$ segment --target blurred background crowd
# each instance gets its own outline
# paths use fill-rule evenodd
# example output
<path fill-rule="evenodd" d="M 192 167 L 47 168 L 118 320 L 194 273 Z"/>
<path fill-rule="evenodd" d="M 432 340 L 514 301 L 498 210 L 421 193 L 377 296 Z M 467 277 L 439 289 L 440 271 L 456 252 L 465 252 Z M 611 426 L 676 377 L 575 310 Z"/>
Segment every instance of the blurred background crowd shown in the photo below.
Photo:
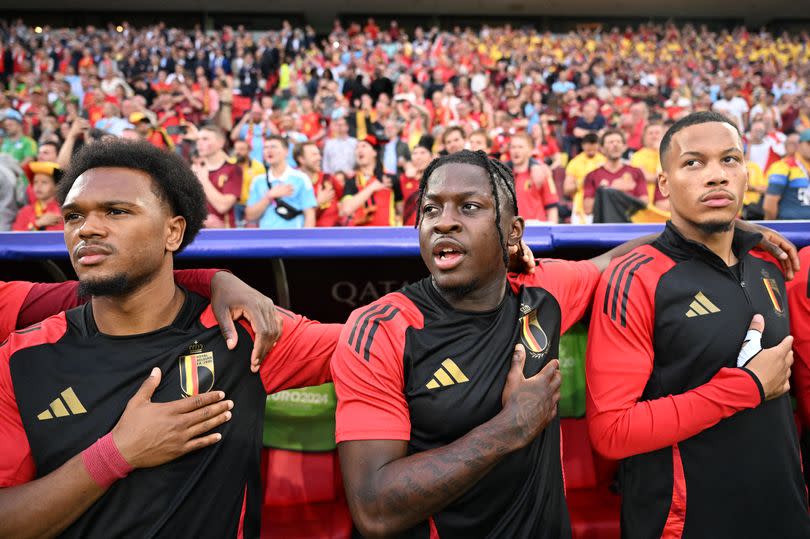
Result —
<path fill-rule="evenodd" d="M 703 27 L 668 24 L 591 28 L 560 34 L 508 26 L 446 29 L 416 27 L 407 32 L 394 21 L 382 27 L 372 19 L 345 25 L 336 22 L 327 35 L 288 24 L 262 33 L 229 26 L 217 31 L 184 30 L 158 25 L 138 28 L 126 24 L 78 28 L 29 27 L 22 21 L 0 21 L 0 230 L 60 230 L 61 217 L 54 193 L 60 176 L 79 147 L 109 136 L 143 140 L 183 155 L 201 181 L 209 203 L 208 227 L 413 226 L 420 176 L 434 156 L 466 149 L 484 151 L 508 163 L 515 175 L 520 213 L 528 220 L 567 223 L 666 220 L 669 203 L 657 189 L 658 145 L 669 124 L 692 111 L 713 109 L 730 117 L 743 133 L 750 176 L 742 217 L 752 219 L 810 219 L 810 34 L 776 34 L 744 28 L 715 32 Z"/>

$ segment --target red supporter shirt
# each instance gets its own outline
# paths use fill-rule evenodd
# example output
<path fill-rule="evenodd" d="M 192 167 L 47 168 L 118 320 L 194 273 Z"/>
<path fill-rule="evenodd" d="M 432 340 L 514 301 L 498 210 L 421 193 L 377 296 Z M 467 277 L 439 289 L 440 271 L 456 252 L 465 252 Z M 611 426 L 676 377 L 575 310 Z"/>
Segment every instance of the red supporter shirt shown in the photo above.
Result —
<path fill-rule="evenodd" d="M 241 168 L 237 165 L 226 162 L 220 168 L 209 171 L 209 179 L 216 189 L 222 193 L 234 195 L 238 201 L 241 196 L 242 191 L 243 173 Z M 235 217 L 234 208 L 224 214 L 220 213 L 208 202 L 208 212 L 219 218 L 223 223 L 222 228 L 235 228 Z"/>
<path fill-rule="evenodd" d="M 69 281 L 58 283 L 34 283 L 21 281 L 5 282 L 0 281 L 0 342 L 4 341 L 12 331 L 28 327 L 60 312 L 71 309 L 84 303 L 86 298 L 77 297 L 78 281 Z M 211 297 L 210 285 L 214 275 L 221 270 L 211 269 L 194 269 L 192 270 L 178 270 L 174 272 L 176 282 L 191 291 L 205 297 Z"/>
<path fill-rule="evenodd" d="M 556 207 L 559 200 L 552 177 L 547 178 L 539 188 L 534 183 L 531 178 L 530 168 L 522 172 L 514 172 L 518 211 L 519 215 L 525 219 L 533 219 L 543 221 L 548 220 L 547 211 L 552 208 Z"/>
<path fill-rule="evenodd" d="M 18 211 L 12 230 L 17 231 L 28 231 L 41 230 L 58 231 L 64 229 L 64 224 L 61 218 L 61 210 L 59 205 L 55 200 L 51 200 L 42 210 L 39 201 L 25 206 Z M 37 218 L 45 213 L 52 213 L 60 216 L 60 220 L 55 225 L 51 225 L 41 229 L 37 228 L 35 223 Z"/>
<path fill-rule="evenodd" d="M 317 112 L 311 112 L 311 113 L 301 115 L 301 132 L 309 139 L 311 139 L 320 132 L 322 128 L 321 117 Z"/>
<path fill-rule="evenodd" d="M 400 185 L 402 193 L 402 197 L 404 202 L 403 207 L 403 226 L 415 226 L 415 221 L 418 208 L 417 207 L 420 178 L 409 178 L 403 174 L 400 178 Z"/>
<path fill-rule="evenodd" d="M 808 275 L 810 271 L 810 245 L 800 251 L 801 271 L 794 279 L 786 283 L 790 317 L 791 334 L 794 338 L 793 348 L 794 356 L 791 385 L 798 404 L 798 412 L 804 429 L 810 428 L 810 279 Z"/>
<path fill-rule="evenodd" d="M 616 172 L 610 172 L 603 165 L 588 174 L 584 179 L 583 188 L 584 198 L 594 198 L 598 187 L 609 187 L 620 190 L 637 198 L 648 195 L 646 180 L 643 173 L 640 169 L 629 165 L 625 165 Z M 634 185 L 631 189 L 614 187 L 615 182 L 622 179 L 634 180 Z M 658 199 L 658 193 L 655 198 Z"/>
<path fill-rule="evenodd" d="M 316 198 L 325 185 L 331 184 L 335 192 L 335 197 L 329 202 L 318 207 L 316 214 L 316 227 L 329 227 L 338 226 L 340 219 L 338 206 L 339 202 L 343 196 L 344 186 L 342 182 L 330 175 L 320 172 L 317 179 L 313 184 Z"/>
<path fill-rule="evenodd" d="M 347 226 L 396 226 L 396 208 L 395 203 L 402 199 L 398 177 L 393 177 L 393 189 L 383 189 L 373 194 L 355 213 Z M 362 174 L 358 173 L 353 177 L 346 180 L 343 193 L 344 197 L 354 196 L 377 178 L 366 179 Z"/>

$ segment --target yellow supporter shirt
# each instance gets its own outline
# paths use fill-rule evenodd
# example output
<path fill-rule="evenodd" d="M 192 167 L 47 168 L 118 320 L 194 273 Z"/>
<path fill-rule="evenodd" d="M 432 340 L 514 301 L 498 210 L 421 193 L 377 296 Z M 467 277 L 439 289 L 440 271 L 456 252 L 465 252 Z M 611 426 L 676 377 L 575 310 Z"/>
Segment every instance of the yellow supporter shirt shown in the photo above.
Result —
<path fill-rule="evenodd" d="M 767 178 L 758 164 L 750 161 L 746 163 L 749 175 L 748 180 L 748 188 L 744 196 L 744 205 L 754 204 L 760 201 L 762 194 L 753 189 L 757 187 L 763 187 L 767 188 L 768 184 Z"/>
<path fill-rule="evenodd" d="M 240 204 L 246 204 L 252 183 L 255 177 L 266 174 L 266 168 L 261 162 L 251 159 L 248 166 L 245 164 L 241 165 L 243 172 L 243 179 L 242 190 L 240 198 Z"/>
<path fill-rule="evenodd" d="M 583 185 L 585 176 L 605 163 L 606 159 L 604 155 L 597 152 L 591 159 L 583 152 L 581 152 L 569 162 L 566 168 L 566 175 L 573 175 L 576 181 L 577 190 L 573 199 L 573 211 L 575 215 L 584 215 L 583 200 Z"/>
<path fill-rule="evenodd" d="M 639 168 L 647 174 L 657 174 L 661 171 L 658 151 L 653 149 L 644 147 L 633 154 L 630 160 L 630 165 Z M 656 187 L 656 183 L 648 184 L 647 185 L 649 200 L 651 202 L 655 200 L 654 196 Z"/>

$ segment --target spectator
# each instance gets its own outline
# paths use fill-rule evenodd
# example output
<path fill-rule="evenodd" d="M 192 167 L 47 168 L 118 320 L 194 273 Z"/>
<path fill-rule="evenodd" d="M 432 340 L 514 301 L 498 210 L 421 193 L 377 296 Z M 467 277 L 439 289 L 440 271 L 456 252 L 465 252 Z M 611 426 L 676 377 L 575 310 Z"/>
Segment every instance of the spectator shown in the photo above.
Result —
<path fill-rule="evenodd" d="M 245 206 L 248 199 L 253 179 L 266 173 L 266 168 L 264 164 L 251 158 L 250 153 L 250 146 L 246 141 L 238 140 L 233 144 L 233 162 L 243 170 L 243 177 L 242 192 L 235 209 L 238 226 L 244 226 L 245 222 L 244 215 Z"/>
<path fill-rule="evenodd" d="M 772 137 L 767 135 L 765 123 L 761 120 L 754 120 L 746 137 L 746 160 L 756 164 L 761 171 L 767 170 L 772 164 L 780 159 L 784 152 L 784 145 L 780 143 L 776 137 Z"/>
<path fill-rule="evenodd" d="M 274 130 L 270 122 L 265 116 L 265 112 L 258 101 L 253 101 L 250 107 L 249 113 L 245 113 L 237 124 L 232 130 L 230 136 L 232 142 L 239 140 L 246 141 L 250 147 L 250 158 L 256 161 L 262 162 L 263 158 L 263 143 L 266 138 L 274 134 Z"/>
<path fill-rule="evenodd" d="M 491 155 L 492 141 L 485 129 L 478 129 L 470 134 L 469 139 L 470 151 L 483 151 L 489 155 Z"/>
<path fill-rule="evenodd" d="M 290 167 L 288 163 L 289 143 L 286 139 L 278 135 L 273 135 L 266 140 L 264 147 L 264 157 L 268 167 L 264 176 L 259 176 L 253 179 L 245 213 L 247 221 L 258 221 L 259 228 L 269 229 L 314 227 L 316 223 L 316 210 L 318 206 L 311 182 L 307 175 Z"/>
<path fill-rule="evenodd" d="M 340 218 L 338 204 L 343 195 L 344 185 L 344 175 L 340 173 L 334 176 L 325 174 L 321 169 L 322 160 L 320 150 L 315 142 L 309 141 L 296 146 L 294 152 L 295 161 L 298 163 L 300 171 L 307 175 L 313 186 L 317 202 L 316 221 L 316 227 L 329 227 L 339 225 Z"/>
<path fill-rule="evenodd" d="M 260 75 L 258 67 L 254 63 L 254 56 L 250 53 L 246 53 L 244 57 L 244 61 L 238 74 L 239 82 L 239 91 L 241 96 L 251 97 L 255 95 L 259 88 L 259 77 Z"/>
<path fill-rule="evenodd" d="M 191 167 L 202 185 L 206 196 L 208 208 L 208 216 L 204 226 L 208 228 L 232 228 L 236 226 L 236 220 L 234 208 L 241 194 L 243 172 L 241 168 L 232 163 L 228 162 L 228 156 L 223 150 L 225 142 L 225 134 L 218 126 L 208 125 L 200 129 L 196 141 L 198 156 Z"/>
<path fill-rule="evenodd" d="M 746 160 L 746 165 L 748 172 L 748 181 L 746 191 L 743 199 L 742 218 L 748 220 L 761 220 L 765 218 L 763 206 L 763 196 L 767 189 L 768 185 L 768 181 L 762 169 L 756 162 Z"/>
<path fill-rule="evenodd" d="M 564 185 L 564 194 L 573 199 L 573 209 L 571 222 L 577 224 L 587 223 L 587 217 L 583 205 L 583 188 L 585 176 L 606 162 L 605 156 L 599 152 L 599 137 L 594 133 L 587 133 L 582 140 L 582 152 L 569 162 L 566 168 L 566 175 Z"/>
<path fill-rule="evenodd" d="M 649 110 L 647 106 L 644 102 L 637 102 L 630 105 L 626 129 L 626 145 L 631 151 L 636 151 L 642 147 L 643 143 L 643 134 L 649 119 Z"/>
<path fill-rule="evenodd" d="M 11 109 L 6 109 L 3 113 L 4 118 L 3 123 L 5 134 L 0 145 L 0 153 L 10 154 L 19 164 L 23 165 L 33 160 L 37 155 L 37 144 L 31 137 L 27 136 L 23 133 L 23 118 L 21 114 L 15 110 Z"/>
<path fill-rule="evenodd" d="M 174 149 L 174 142 L 170 137 L 164 128 L 160 127 L 156 128 L 149 117 L 145 114 L 141 112 L 135 112 L 130 115 L 129 122 L 134 125 L 134 129 L 140 138 L 149 142 L 156 147 L 164 149 Z"/>
<path fill-rule="evenodd" d="M 793 154 L 786 157 L 773 165 L 768 172 L 768 185 L 763 204 L 766 219 L 792 220 L 797 219 L 810 219 L 810 129 L 800 132 L 798 150 Z"/>
<path fill-rule="evenodd" d="M 774 95 L 763 88 L 760 88 L 754 91 L 753 96 L 755 103 L 751 108 L 750 113 L 750 117 L 752 121 L 759 119 L 766 113 L 770 113 L 772 117 L 775 121 L 776 127 L 781 127 L 781 115 L 779 109 L 774 102 Z"/>
<path fill-rule="evenodd" d="M 332 137 L 327 140 L 324 146 L 322 168 L 324 173 L 333 175 L 339 172 L 348 173 L 354 170 L 355 166 L 355 160 L 356 148 L 358 140 L 348 135 L 348 125 L 345 118 L 339 117 L 332 120 Z"/>
<path fill-rule="evenodd" d="M 741 132 L 745 132 L 748 124 L 749 108 L 748 104 L 743 98 L 738 95 L 738 87 L 733 83 L 728 85 L 723 92 L 723 98 L 716 101 L 712 106 L 712 110 L 723 114 L 732 119 L 737 125 Z"/>
<path fill-rule="evenodd" d="M 606 126 L 606 120 L 599 112 L 598 103 L 594 100 L 588 100 L 582 108 L 582 115 L 576 120 L 573 132 L 573 137 L 578 148 L 582 143 L 583 137 L 590 133 L 594 134 L 598 137 L 600 133 Z"/>
<path fill-rule="evenodd" d="M 532 140 L 526 132 L 518 132 L 510 138 L 509 153 L 511 160 L 506 164 L 511 168 L 514 175 L 515 190 L 519 215 L 527 220 L 534 220 L 557 223 L 559 218 L 557 207 L 558 198 L 553 180 L 548 166 L 531 158 Z"/>
<path fill-rule="evenodd" d="M 402 216 L 402 222 L 403 226 L 416 226 L 417 203 L 420 180 L 427 167 L 433 159 L 433 150 L 434 138 L 426 134 L 419 142 L 411 153 L 410 161 L 406 162 L 402 175 L 400 177 L 400 185 L 402 193 L 402 209 L 398 211 Z"/>
<path fill-rule="evenodd" d="M 466 141 L 466 136 L 464 130 L 458 126 L 451 126 L 445 130 L 442 136 L 442 144 L 444 148 L 443 153 L 446 154 L 450 154 L 458 152 L 465 149 Z"/>
<path fill-rule="evenodd" d="M 583 184 L 583 209 L 586 215 L 592 219 L 596 190 L 600 188 L 611 188 L 628 194 L 638 199 L 646 205 L 649 201 L 646 180 L 642 171 L 638 168 L 626 164 L 623 160 L 623 156 L 627 148 L 623 131 L 609 129 L 604 132 L 600 141 L 600 149 L 606 159 L 605 163 L 586 175 Z"/>
<path fill-rule="evenodd" d="M 107 132 L 115 136 L 121 136 L 124 129 L 130 128 L 134 127 L 129 121 L 121 116 L 121 110 L 113 103 L 108 102 L 103 104 L 103 116 L 95 123 L 94 127 Z"/>
<path fill-rule="evenodd" d="M 348 226 L 397 226 L 398 222 L 398 216 L 396 212 L 397 203 L 402 200 L 401 191 L 398 178 L 383 174 L 381 165 L 378 158 L 378 141 L 370 136 L 358 142 L 355 151 L 356 167 L 351 176 L 346 179 L 343 197 L 340 204 L 340 214 Z"/>
<path fill-rule="evenodd" d="M 11 155 L 0 153 L 0 231 L 7 231 L 11 229 L 18 211 L 18 183 L 23 173 L 19 164 Z"/>
<path fill-rule="evenodd" d="M 643 136 L 643 147 L 631 155 L 630 162 L 631 166 L 641 169 L 647 183 L 647 192 L 649 200 L 654 200 L 655 194 L 657 187 L 658 175 L 661 171 L 659 155 L 659 146 L 664 133 L 664 126 L 659 122 L 655 121 L 647 124 L 644 129 Z M 667 210 L 668 201 L 665 199 L 660 201 L 663 209 Z"/>
<path fill-rule="evenodd" d="M 59 204 L 56 200 L 57 184 L 62 175 L 62 171 L 56 163 L 33 161 L 28 164 L 33 174 L 32 186 L 35 198 L 34 202 L 21 208 L 17 214 L 12 229 L 16 231 L 57 230 L 63 230 L 64 225 Z"/>
<path fill-rule="evenodd" d="M 56 162 L 58 157 L 59 145 L 56 141 L 46 141 L 39 144 L 37 156 L 37 161 L 52 162 Z"/>
<path fill-rule="evenodd" d="M 385 122 L 384 128 L 384 132 L 386 140 L 382 147 L 382 159 L 383 169 L 386 174 L 393 175 L 397 175 L 402 171 L 405 164 L 410 158 L 410 150 L 405 142 L 400 139 L 400 129 L 396 120 L 390 119 Z"/>

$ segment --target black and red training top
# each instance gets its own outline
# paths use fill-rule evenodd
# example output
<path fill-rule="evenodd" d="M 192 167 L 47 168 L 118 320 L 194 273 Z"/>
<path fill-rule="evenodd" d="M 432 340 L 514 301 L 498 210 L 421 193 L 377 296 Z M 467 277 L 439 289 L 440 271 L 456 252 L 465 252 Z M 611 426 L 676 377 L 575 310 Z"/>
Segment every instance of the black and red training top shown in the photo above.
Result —
<path fill-rule="evenodd" d="M 436 290 L 430 278 L 421 280 L 352 313 L 340 337 L 331 366 L 338 396 L 336 441 L 340 442 L 359 440 L 407 440 L 409 455 L 448 445 L 501 412 L 502 394 L 515 345 L 520 342 L 526 349 L 525 376 L 535 375 L 550 359 L 557 358 L 560 334 L 577 321 L 588 307 L 600 273 L 595 265 L 588 261 L 541 260 L 534 275 L 510 275 L 505 297 L 499 307 L 487 312 L 462 312 L 451 307 Z M 528 446 L 504 457 L 484 478 L 442 510 L 400 536 L 412 538 L 469 538 L 473 537 L 554 538 L 571 537 L 562 475 L 559 419 L 555 418 Z"/>
<path fill-rule="evenodd" d="M 603 275 L 595 295 L 586 362 L 588 420 L 592 443 L 599 452 L 611 458 L 623 459 L 619 474 L 622 493 L 622 532 L 624 537 L 810 537 L 810 519 L 801 468 L 798 441 L 789 394 L 766 402 L 760 382 L 750 371 L 736 366 L 737 356 L 754 313 L 765 317 L 764 349 L 778 344 L 790 331 L 784 278 L 777 260 L 755 248 L 762 236 L 736 230 L 732 247 L 740 263 L 730 268 L 704 245 L 685 239 L 670 222 L 655 242 L 614 261 Z"/>

